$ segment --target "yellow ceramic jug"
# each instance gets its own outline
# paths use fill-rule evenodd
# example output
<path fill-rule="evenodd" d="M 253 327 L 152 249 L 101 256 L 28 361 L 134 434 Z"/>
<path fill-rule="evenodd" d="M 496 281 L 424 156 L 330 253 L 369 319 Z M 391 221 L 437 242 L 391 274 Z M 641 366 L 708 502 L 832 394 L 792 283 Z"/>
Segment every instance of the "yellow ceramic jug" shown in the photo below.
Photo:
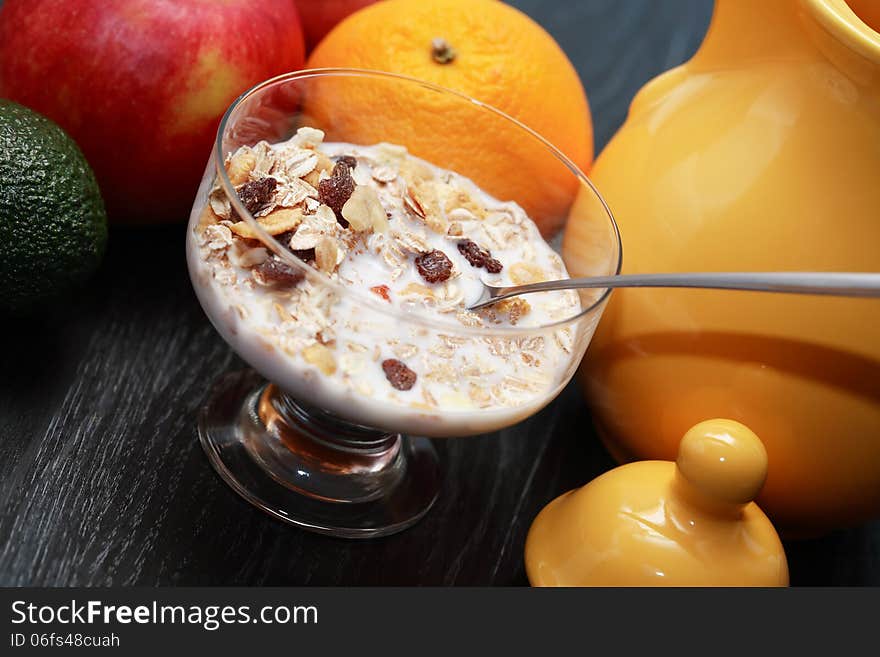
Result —
<path fill-rule="evenodd" d="M 525 560 L 528 579 L 533 586 L 787 586 L 788 568 L 782 544 L 770 521 L 752 500 L 762 488 L 767 472 L 767 454 L 758 437 L 744 425 L 727 419 L 713 419 L 695 425 L 682 437 L 676 462 L 644 461 L 621 466 L 554 500 L 541 511 L 530 528 L 525 547 Z"/>
<path fill-rule="evenodd" d="M 877 2 L 873 0 L 718 0 L 707 37 L 692 60 L 652 81 L 634 98 L 627 121 L 596 162 L 591 176 L 615 213 L 623 238 L 623 272 L 828 270 L 880 272 L 880 35 L 859 19 L 878 20 Z M 769 475 L 759 502 L 776 524 L 790 534 L 815 534 L 880 514 L 880 301 L 738 292 L 627 289 L 614 292 L 580 374 L 602 437 L 616 458 L 673 459 L 680 435 L 701 418 L 719 416 L 743 421 L 763 438 L 769 457 Z M 565 258 L 573 275 L 590 273 L 588 224 L 573 217 L 565 234 Z"/>

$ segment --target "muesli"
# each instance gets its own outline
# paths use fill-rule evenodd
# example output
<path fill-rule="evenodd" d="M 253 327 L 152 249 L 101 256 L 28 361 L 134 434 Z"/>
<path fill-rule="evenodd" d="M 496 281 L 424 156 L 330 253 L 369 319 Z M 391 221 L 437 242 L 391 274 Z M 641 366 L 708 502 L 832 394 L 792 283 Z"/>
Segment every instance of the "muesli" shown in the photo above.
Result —
<path fill-rule="evenodd" d="M 283 261 L 261 242 L 250 224 L 239 216 L 218 183 L 213 187 L 194 231 L 199 270 L 193 281 L 203 297 L 236 322 L 226 332 L 259 345 L 272 372 L 288 372 L 297 382 L 322 379 L 320 389 L 332 395 L 361 396 L 402 408 L 434 413 L 509 408 L 534 404 L 553 392 L 573 356 L 571 327 L 532 335 L 527 330 L 510 337 L 492 334 L 493 328 L 540 326 L 574 316 L 581 310 L 579 296 L 570 290 L 513 299 L 473 313 L 466 306 L 480 295 L 481 280 L 499 284 L 517 284 L 568 277 L 562 262 L 517 203 L 497 201 L 462 176 L 416 158 L 400 146 L 382 143 L 370 146 L 325 142 L 322 131 L 303 127 L 289 140 L 275 144 L 264 142 L 239 148 L 224 165 L 242 203 L 268 233 L 306 264 L 347 289 L 344 294 Z M 386 303 L 425 321 L 402 321 L 380 310 Z"/>

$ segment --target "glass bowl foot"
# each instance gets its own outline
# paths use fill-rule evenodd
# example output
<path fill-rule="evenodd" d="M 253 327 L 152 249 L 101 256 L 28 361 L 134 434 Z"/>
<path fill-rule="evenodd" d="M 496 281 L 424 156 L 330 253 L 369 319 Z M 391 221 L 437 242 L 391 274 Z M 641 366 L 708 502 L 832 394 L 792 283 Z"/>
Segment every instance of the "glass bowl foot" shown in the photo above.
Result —
<path fill-rule="evenodd" d="M 414 525 L 431 507 L 438 496 L 441 480 L 438 458 L 431 441 L 355 425 L 293 399 L 249 370 L 225 375 L 215 387 L 199 418 L 199 439 L 214 469 L 235 491 L 253 505 L 284 522 L 315 532 L 344 538 L 367 538 L 393 534 Z"/>

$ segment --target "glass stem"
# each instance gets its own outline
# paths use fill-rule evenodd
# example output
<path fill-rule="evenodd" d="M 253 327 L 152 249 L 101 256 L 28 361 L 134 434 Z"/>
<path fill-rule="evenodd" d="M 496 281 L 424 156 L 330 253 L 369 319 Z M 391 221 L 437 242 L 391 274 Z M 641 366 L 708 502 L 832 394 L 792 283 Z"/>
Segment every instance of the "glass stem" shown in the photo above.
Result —
<path fill-rule="evenodd" d="M 406 462 L 402 455 L 403 436 L 346 422 L 321 409 L 306 405 L 283 392 L 272 384 L 268 384 L 256 393 L 252 412 L 245 422 L 247 427 L 245 444 L 250 452 L 276 480 L 300 493 L 322 500 L 343 503 L 359 503 L 377 499 L 394 486 L 404 474 Z"/>

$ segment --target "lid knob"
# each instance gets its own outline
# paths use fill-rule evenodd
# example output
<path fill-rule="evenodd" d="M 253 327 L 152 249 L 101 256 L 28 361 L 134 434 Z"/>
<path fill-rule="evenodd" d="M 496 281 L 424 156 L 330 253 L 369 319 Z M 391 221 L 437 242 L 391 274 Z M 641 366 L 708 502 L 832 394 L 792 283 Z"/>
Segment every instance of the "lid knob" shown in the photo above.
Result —
<path fill-rule="evenodd" d="M 741 505 L 752 501 L 759 493 L 767 477 L 767 453 L 760 439 L 747 427 L 735 421 L 726 419 L 712 419 L 697 424 L 688 431 L 681 441 L 676 462 L 678 471 L 693 487 L 697 492 L 717 502 Z"/>

